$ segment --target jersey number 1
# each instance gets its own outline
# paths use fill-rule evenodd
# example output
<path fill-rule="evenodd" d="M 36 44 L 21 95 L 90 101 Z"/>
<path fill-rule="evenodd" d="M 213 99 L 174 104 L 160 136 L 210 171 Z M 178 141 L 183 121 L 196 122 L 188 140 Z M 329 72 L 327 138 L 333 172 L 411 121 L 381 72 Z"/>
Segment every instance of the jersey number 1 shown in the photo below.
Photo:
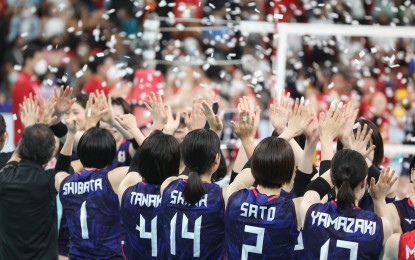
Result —
<path fill-rule="evenodd" d="M 84 201 L 81 206 L 80 213 L 80 219 L 81 233 L 82 239 L 89 239 L 89 235 L 88 231 L 87 220 L 86 201 Z"/>
<path fill-rule="evenodd" d="M 191 239 L 193 240 L 193 257 L 200 257 L 200 238 L 201 228 L 202 216 L 198 217 L 195 221 L 194 227 L 194 231 L 193 233 L 188 231 L 188 219 L 184 213 L 183 216 L 182 225 L 181 236 L 182 238 Z M 172 255 L 176 255 L 176 230 L 177 216 L 177 212 L 173 217 L 170 224 L 170 252 Z"/>

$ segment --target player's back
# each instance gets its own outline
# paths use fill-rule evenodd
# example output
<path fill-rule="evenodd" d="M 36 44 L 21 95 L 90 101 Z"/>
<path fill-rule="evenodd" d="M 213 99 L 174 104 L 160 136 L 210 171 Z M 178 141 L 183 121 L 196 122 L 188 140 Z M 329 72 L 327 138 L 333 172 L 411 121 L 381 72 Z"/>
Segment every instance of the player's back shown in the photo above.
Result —
<path fill-rule="evenodd" d="M 338 208 L 336 202 L 331 201 L 323 204 L 318 203 L 311 206 L 306 215 L 302 232 L 304 245 L 304 250 L 306 259 L 378 259 L 383 247 L 383 226 L 381 218 L 372 212 L 363 210 L 357 207 L 346 209 L 342 209 Z"/>
<path fill-rule="evenodd" d="M 409 198 L 405 198 L 405 199 L 393 202 L 393 203 L 397 209 L 400 219 L 401 226 L 402 230 L 402 234 L 403 233 L 415 230 L 415 210 L 413 205 L 410 199 Z"/>
<path fill-rule="evenodd" d="M 296 243 L 298 235 L 296 216 L 294 205 L 292 201 L 278 196 L 269 196 L 260 193 L 254 188 L 249 190 L 245 189 L 235 193 L 229 198 L 225 216 L 226 243 L 227 259 L 293 259 L 294 255 L 294 247 Z"/>
<path fill-rule="evenodd" d="M 102 170 L 83 170 L 78 173 L 69 176 L 62 182 L 59 193 L 61 202 L 65 212 L 70 234 L 70 242 L 69 259 L 123 259 L 121 247 L 120 232 L 120 214 L 118 198 L 114 192 L 108 179 L 108 170 L 104 169 Z"/>
<path fill-rule="evenodd" d="M 196 257 L 203 259 L 221 259 L 223 254 L 224 244 L 224 225 L 223 221 L 224 215 L 224 203 L 221 189 L 218 185 L 210 183 L 203 183 L 207 192 L 199 202 L 191 205 L 184 201 L 183 192 L 186 180 L 182 179 L 178 179 L 170 183 L 163 192 L 162 199 L 162 221 L 164 229 L 164 239 L 167 246 L 166 251 L 168 259 L 188 259 Z"/>
<path fill-rule="evenodd" d="M 149 259 L 163 256 L 161 246 L 162 246 L 161 239 L 163 230 L 161 224 L 160 216 L 158 216 L 161 202 L 160 185 L 155 185 L 141 182 L 125 190 L 123 195 L 121 205 L 121 216 L 126 234 L 126 237 L 124 247 L 124 252 L 127 259 Z"/>
<path fill-rule="evenodd" d="M 415 260 L 415 231 L 410 231 L 412 232 L 407 232 L 401 235 L 400 238 L 399 245 L 398 260 Z"/>

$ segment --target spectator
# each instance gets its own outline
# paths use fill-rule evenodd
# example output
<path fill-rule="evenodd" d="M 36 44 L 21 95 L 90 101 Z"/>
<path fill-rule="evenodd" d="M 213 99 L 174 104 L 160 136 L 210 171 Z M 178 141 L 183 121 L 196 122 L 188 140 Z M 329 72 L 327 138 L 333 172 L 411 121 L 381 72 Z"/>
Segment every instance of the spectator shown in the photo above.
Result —
<path fill-rule="evenodd" d="M 33 95 L 40 94 L 40 82 L 38 76 L 44 75 L 47 70 L 47 62 L 43 59 L 43 55 L 41 50 L 39 46 L 34 45 L 30 45 L 23 51 L 24 62 L 24 66 L 17 79 L 14 85 L 12 92 L 12 114 L 18 115 L 19 109 L 19 105 L 23 102 L 24 98 L 29 96 L 31 94 Z M 14 144 L 17 145 L 22 135 L 22 123 L 18 117 L 14 122 Z"/>
<path fill-rule="evenodd" d="M 4 146 L 7 141 L 8 135 L 6 131 L 6 123 L 3 116 L 1 114 L 0 116 L 0 150 L 2 150 Z M 3 167 L 11 157 L 12 153 L 13 152 L 9 152 L 5 153 L 0 153 L 0 168 L 4 168 Z"/>
<path fill-rule="evenodd" d="M 117 97 L 122 96 L 128 94 L 129 88 L 125 86 L 116 87 L 117 83 L 120 83 L 119 73 L 115 66 L 114 66 L 112 58 L 109 56 L 105 56 L 97 55 L 90 64 L 89 67 L 92 73 L 92 75 L 83 87 L 83 91 L 87 94 L 93 93 L 97 90 L 104 91 L 105 95 L 111 94 L 113 97 Z"/>

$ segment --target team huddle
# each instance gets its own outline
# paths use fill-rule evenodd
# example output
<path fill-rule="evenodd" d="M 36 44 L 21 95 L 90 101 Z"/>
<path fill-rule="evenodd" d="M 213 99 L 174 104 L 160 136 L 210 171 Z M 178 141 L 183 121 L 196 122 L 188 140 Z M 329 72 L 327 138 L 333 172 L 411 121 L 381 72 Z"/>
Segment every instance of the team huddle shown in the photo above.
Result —
<path fill-rule="evenodd" d="M 48 179 L 43 185 L 50 188 L 50 194 L 58 195 L 62 208 L 59 235 L 59 255 L 75 259 L 360 259 L 415 259 L 415 196 L 412 185 L 407 199 L 396 200 L 397 175 L 391 168 L 380 168 L 383 157 L 383 143 L 376 125 L 362 118 L 356 119 L 358 111 L 353 104 L 332 103 L 329 110 L 316 115 L 311 106 L 304 99 L 292 101 L 289 94 L 276 95 L 270 109 L 270 120 L 274 128 L 273 134 L 256 144 L 254 140 L 261 112 L 259 107 L 253 107 L 245 96 L 238 105 L 239 122 L 232 122 L 233 133 L 240 139 L 241 144 L 228 186 L 222 187 L 215 183 L 223 159 L 219 136 L 224 127 L 217 113 L 214 102 L 194 100 L 191 112 L 173 115 L 170 108 L 164 105 L 162 96 L 151 93 L 146 105 L 153 117 L 152 131 L 146 135 L 138 128 L 135 118 L 121 100 L 112 99 L 103 93 L 95 93 L 87 97 L 80 94 L 73 96 L 71 87 L 63 88 L 48 100 L 30 96 L 21 104 L 20 118 L 25 128 L 18 147 L 0 173 L 0 193 L 14 188 L 5 181 L 20 175 L 19 167 L 28 160 L 46 166 L 54 154 L 56 136 L 61 140 L 55 169 L 47 171 Z M 6 259 L 18 259 L 24 251 L 24 259 L 46 259 L 49 243 L 34 249 L 28 241 L 16 239 L 13 243 L 7 240 L 17 231 L 0 225 L 0 255 Z M 321 150 L 321 160 L 318 170 L 313 166 L 318 143 Z M 411 178 L 415 177 L 415 159 L 410 164 Z M 37 146 L 42 146 L 43 152 L 38 155 L 31 153 Z M 2 211 L 0 217 L 4 221 L 13 217 Z M 299 145 L 298 136 L 305 137 L 305 145 Z M 188 130 L 183 137 L 177 134 L 184 127 Z"/>

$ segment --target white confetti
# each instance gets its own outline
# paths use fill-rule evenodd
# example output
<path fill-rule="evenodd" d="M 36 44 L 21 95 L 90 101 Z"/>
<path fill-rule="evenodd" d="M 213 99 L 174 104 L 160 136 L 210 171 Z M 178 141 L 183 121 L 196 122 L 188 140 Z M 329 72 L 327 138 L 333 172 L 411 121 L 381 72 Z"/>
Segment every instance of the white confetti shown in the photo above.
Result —
<path fill-rule="evenodd" d="M 17 119 L 17 115 L 14 113 L 12 116 L 13 120 L 16 121 Z"/>
<path fill-rule="evenodd" d="M 334 84 L 333 82 L 330 82 L 328 86 L 328 90 L 329 89 L 333 88 Z"/>
<path fill-rule="evenodd" d="M 22 67 L 23 66 L 18 65 L 14 65 L 14 70 L 17 71 L 21 71 Z"/>
<path fill-rule="evenodd" d="M 83 76 L 84 74 L 85 73 L 81 70 L 79 70 L 78 73 L 77 71 L 75 75 L 77 79 L 78 78 L 79 78 Z"/>

